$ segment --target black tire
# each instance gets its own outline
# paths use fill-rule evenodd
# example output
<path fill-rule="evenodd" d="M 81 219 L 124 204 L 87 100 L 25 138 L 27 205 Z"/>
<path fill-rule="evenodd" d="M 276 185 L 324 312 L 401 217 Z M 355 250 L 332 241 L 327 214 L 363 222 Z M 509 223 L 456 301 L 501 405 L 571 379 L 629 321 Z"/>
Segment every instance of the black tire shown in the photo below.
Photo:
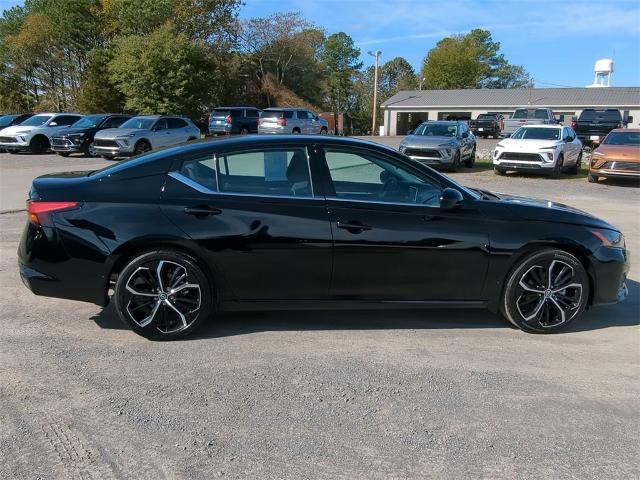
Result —
<path fill-rule="evenodd" d="M 20 152 L 17 150 L 13 149 L 11 150 L 7 150 L 8 153 L 13 154 L 17 154 Z"/>
<path fill-rule="evenodd" d="M 249 134 L 249 131 L 247 127 L 242 127 L 239 133 L 241 134 L 239 135 L 245 135 Z"/>
<path fill-rule="evenodd" d="M 180 252 L 169 250 L 156 250 L 143 253 L 130 261 L 119 274 L 114 293 L 115 307 L 122 321 L 138 334 L 147 338 L 157 340 L 174 340 L 191 334 L 210 318 L 215 306 L 213 290 L 207 276 L 194 259 Z M 179 288 L 178 294 L 172 294 L 170 288 Z"/>
<path fill-rule="evenodd" d="M 577 160 L 576 163 L 567 169 L 567 173 L 573 175 L 577 175 L 579 172 L 582 161 L 582 152 L 580 152 Z"/>
<path fill-rule="evenodd" d="M 321 127 L 320 132 L 321 135 L 327 135 L 328 133 L 328 131 L 326 127 Z"/>
<path fill-rule="evenodd" d="M 464 163 L 467 168 L 471 168 L 474 166 L 476 158 L 476 148 L 475 145 L 470 156 L 470 158 L 466 159 Z"/>
<path fill-rule="evenodd" d="M 32 153 L 39 154 L 44 153 L 48 150 L 50 146 L 49 141 L 44 135 L 38 135 L 30 140 L 29 148 Z"/>
<path fill-rule="evenodd" d="M 461 161 L 461 155 L 459 150 L 457 150 L 454 156 L 453 161 L 451 165 L 449 170 L 452 172 L 456 172 L 460 165 Z"/>
<path fill-rule="evenodd" d="M 600 178 L 596 175 L 593 175 L 590 171 L 587 176 L 587 179 L 589 183 L 598 183 L 599 179 Z"/>
<path fill-rule="evenodd" d="M 300 129 L 296 127 L 296 129 L 295 127 L 292 131 L 293 134 L 299 134 L 301 133 Z"/>
<path fill-rule="evenodd" d="M 563 167 L 564 159 L 563 155 L 561 154 L 556 162 L 556 163 L 550 175 L 553 178 L 558 178 L 561 176 Z"/>
<path fill-rule="evenodd" d="M 562 250 L 549 248 L 536 251 L 519 260 L 507 277 L 500 303 L 500 311 L 506 319 L 525 332 L 536 333 L 552 333 L 562 329 L 579 318 L 585 310 L 589 296 L 590 285 L 587 273 L 584 267 L 576 257 Z"/>
<path fill-rule="evenodd" d="M 67 157 L 71 154 L 68 152 L 56 152 L 57 155 L 64 157 Z"/>
<path fill-rule="evenodd" d="M 497 175 L 502 176 L 506 175 L 506 170 L 503 169 L 499 167 L 495 166 L 494 167 L 494 173 Z"/>
<path fill-rule="evenodd" d="M 100 157 L 107 160 L 113 160 L 115 157 L 112 155 L 104 154 L 100 154 Z"/>
<path fill-rule="evenodd" d="M 134 148 L 134 155 L 138 155 L 151 151 L 151 145 L 145 140 L 141 140 L 136 143 L 136 144 Z"/>
<path fill-rule="evenodd" d="M 521 330 L 532 333 L 552 333 L 562 329 L 579 318 L 585 310 L 589 296 L 589 278 L 584 267 L 576 257 L 563 250 L 548 248 L 531 253 L 519 261 L 507 276 L 500 304 L 500 310 L 506 319 Z M 559 285 L 553 283 L 558 280 Z M 523 285 L 527 286 L 529 290 L 525 289 Z"/>

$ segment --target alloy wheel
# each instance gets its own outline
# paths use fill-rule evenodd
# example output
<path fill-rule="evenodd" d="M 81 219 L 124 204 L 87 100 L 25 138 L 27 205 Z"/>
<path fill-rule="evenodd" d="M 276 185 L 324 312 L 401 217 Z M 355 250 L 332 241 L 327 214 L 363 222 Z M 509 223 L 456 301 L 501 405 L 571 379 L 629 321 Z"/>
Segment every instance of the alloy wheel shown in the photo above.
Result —
<path fill-rule="evenodd" d="M 126 282 L 124 292 L 124 304 L 127 316 L 140 327 L 144 328 L 152 324 L 162 333 L 175 333 L 187 329 L 197 318 L 202 302 L 201 286 L 190 274 L 186 267 L 175 262 L 167 260 L 156 260 L 141 265 L 130 275 Z"/>
<path fill-rule="evenodd" d="M 515 297 L 515 304 L 523 320 L 531 327 L 536 329 L 556 327 L 569 321 L 579 312 L 583 293 L 583 285 L 576 278 L 573 267 L 564 261 L 554 260 L 533 265 L 522 275 L 516 288 Z"/>

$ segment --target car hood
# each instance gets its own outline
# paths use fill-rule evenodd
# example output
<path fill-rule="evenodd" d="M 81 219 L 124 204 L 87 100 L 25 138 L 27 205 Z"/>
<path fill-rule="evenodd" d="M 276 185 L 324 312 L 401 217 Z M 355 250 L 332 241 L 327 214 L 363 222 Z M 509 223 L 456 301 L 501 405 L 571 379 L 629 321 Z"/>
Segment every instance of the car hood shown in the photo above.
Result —
<path fill-rule="evenodd" d="M 544 148 L 554 147 L 562 142 L 555 140 L 532 140 L 510 139 L 503 139 L 499 144 L 503 146 L 503 148 L 511 150 L 538 150 Z"/>
<path fill-rule="evenodd" d="M 87 133 L 95 129 L 94 128 L 94 127 L 90 128 L 68 128 L 61 130 L 57 131 L 55 135 L 56 137 L 60 137 L 68 135 L 84 133 Z"/>
<path fill-rule="evenodd" d="M 100 131 L 96 134 L 95 138 L 102 139 L 112 139 L 116 137 L 122 137 L 132 135 L 140 135 L 149 130 L 143 129 L 132 129 L 114 128 L 109 129 L 105 129 Z"/>
<path fill-rule="evenodd" d="M 441 136 L 432 136 L 412 135 L 408 135 L 401 143 L 402 146 L 411 148 L 420 147 L 434 147 L 448 143 L 453 140 L 457 142 L 457 139 L 453 137 Z"/>
<path fill-rule="evenodd" d="M 610 229 L 618 231 L 618 229 L 607 222 L 579 209 L 563 204 L 550 201 L 500 193 L 496 194 L 500 199 L 500 201 L 507 205 L 518 217 L 526 220 L 539 221 L 549 221 Z"/>
<path fill-rule="evenodd" d="M 26 126 L 14 125 L 16 126 L 7 127 L 1 130 L 3 135 L 14 135 L 26 133 L 29 133 L 36 130 L 46 128 L 45 126 Z"/>
<path fill-rule="evenodd" d="M 640 147 L 636 145 L 612 145 L 602 144 L 594 151 L 603 154 L 608 158 L 634 162 L 640 162 Z"/>

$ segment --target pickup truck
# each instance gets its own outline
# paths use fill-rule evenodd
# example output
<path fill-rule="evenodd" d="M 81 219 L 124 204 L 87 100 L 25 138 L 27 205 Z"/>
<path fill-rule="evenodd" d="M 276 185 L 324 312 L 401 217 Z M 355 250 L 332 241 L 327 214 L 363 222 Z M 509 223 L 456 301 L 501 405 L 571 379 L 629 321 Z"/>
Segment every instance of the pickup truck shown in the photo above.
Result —
<path fill-rule="evenodd" d="M 491 135 L 494 138 L 499 138 L 504 124 L 504 117 L 499 114 L 494 114 L 489 113 L 485 114 L 481 114 L 474 120 L 469 120 L 469 126 L 475 136 L 486 138 Z"/>
<path fill-rule="evenodd" d="M 578 118 L 572 119 L 571 126 L 583 144 L 591 145 L 600 143 L 611 130 L 624 127 L 629 120 L 623 119 L 618 109 L 584 109 Z"/>
<path fill-rule="evenodd" d="M 557 124 L 558 122 L 555 118 L 552 109 L 544 107 L 521 107 L 515 109 L 514 113 L 510 118 L 505 120 L 502 135 L 507 137 L 512 135 L 519 127 L 526 125 Z M 560 117 L 560 123 L 564 120 L 563 116 Z"/>

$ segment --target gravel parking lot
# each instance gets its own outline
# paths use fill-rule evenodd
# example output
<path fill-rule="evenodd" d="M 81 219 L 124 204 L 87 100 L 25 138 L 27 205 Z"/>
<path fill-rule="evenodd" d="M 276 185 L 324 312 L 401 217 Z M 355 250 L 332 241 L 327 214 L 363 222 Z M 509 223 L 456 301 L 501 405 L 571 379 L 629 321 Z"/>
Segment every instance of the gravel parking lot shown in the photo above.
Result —
<path fill-rule="evenodd" d="M 584 176 L 551 179 L 518 175 L 499 177 L 482 167 L 452 175 L 469 186 L 569 203 L 612 222 L 623 230 L 632 259 L 629 298 L 623 304 L 594 308 L 564 334 L 534 336 L 509 327 L 504 320 L 486 311 L 282 312 L 221 314 L 196 337 L 173 343 L 150 342 L 124 329 L 112 308 L 33 296 L 19 281 L 15 252 L 25 222 L 24 201 L 32 177 L 48 172 L 91 169 L 110 163 L 96 159 L 0 154 L 0 261 L 0 323 L 0 478 L 236 478 L 240 479 L 367 478 L 638 478 L 640 474 L 640 385 L 639 378 L 640 255 L 640 190 L 636 183 L 608 181 L 589 185 Z M 496 140 L 478 140 L 478 153 L 491 149 Z M 400 138 L 388 138 L 382 140 L 396 146 Z"/>

